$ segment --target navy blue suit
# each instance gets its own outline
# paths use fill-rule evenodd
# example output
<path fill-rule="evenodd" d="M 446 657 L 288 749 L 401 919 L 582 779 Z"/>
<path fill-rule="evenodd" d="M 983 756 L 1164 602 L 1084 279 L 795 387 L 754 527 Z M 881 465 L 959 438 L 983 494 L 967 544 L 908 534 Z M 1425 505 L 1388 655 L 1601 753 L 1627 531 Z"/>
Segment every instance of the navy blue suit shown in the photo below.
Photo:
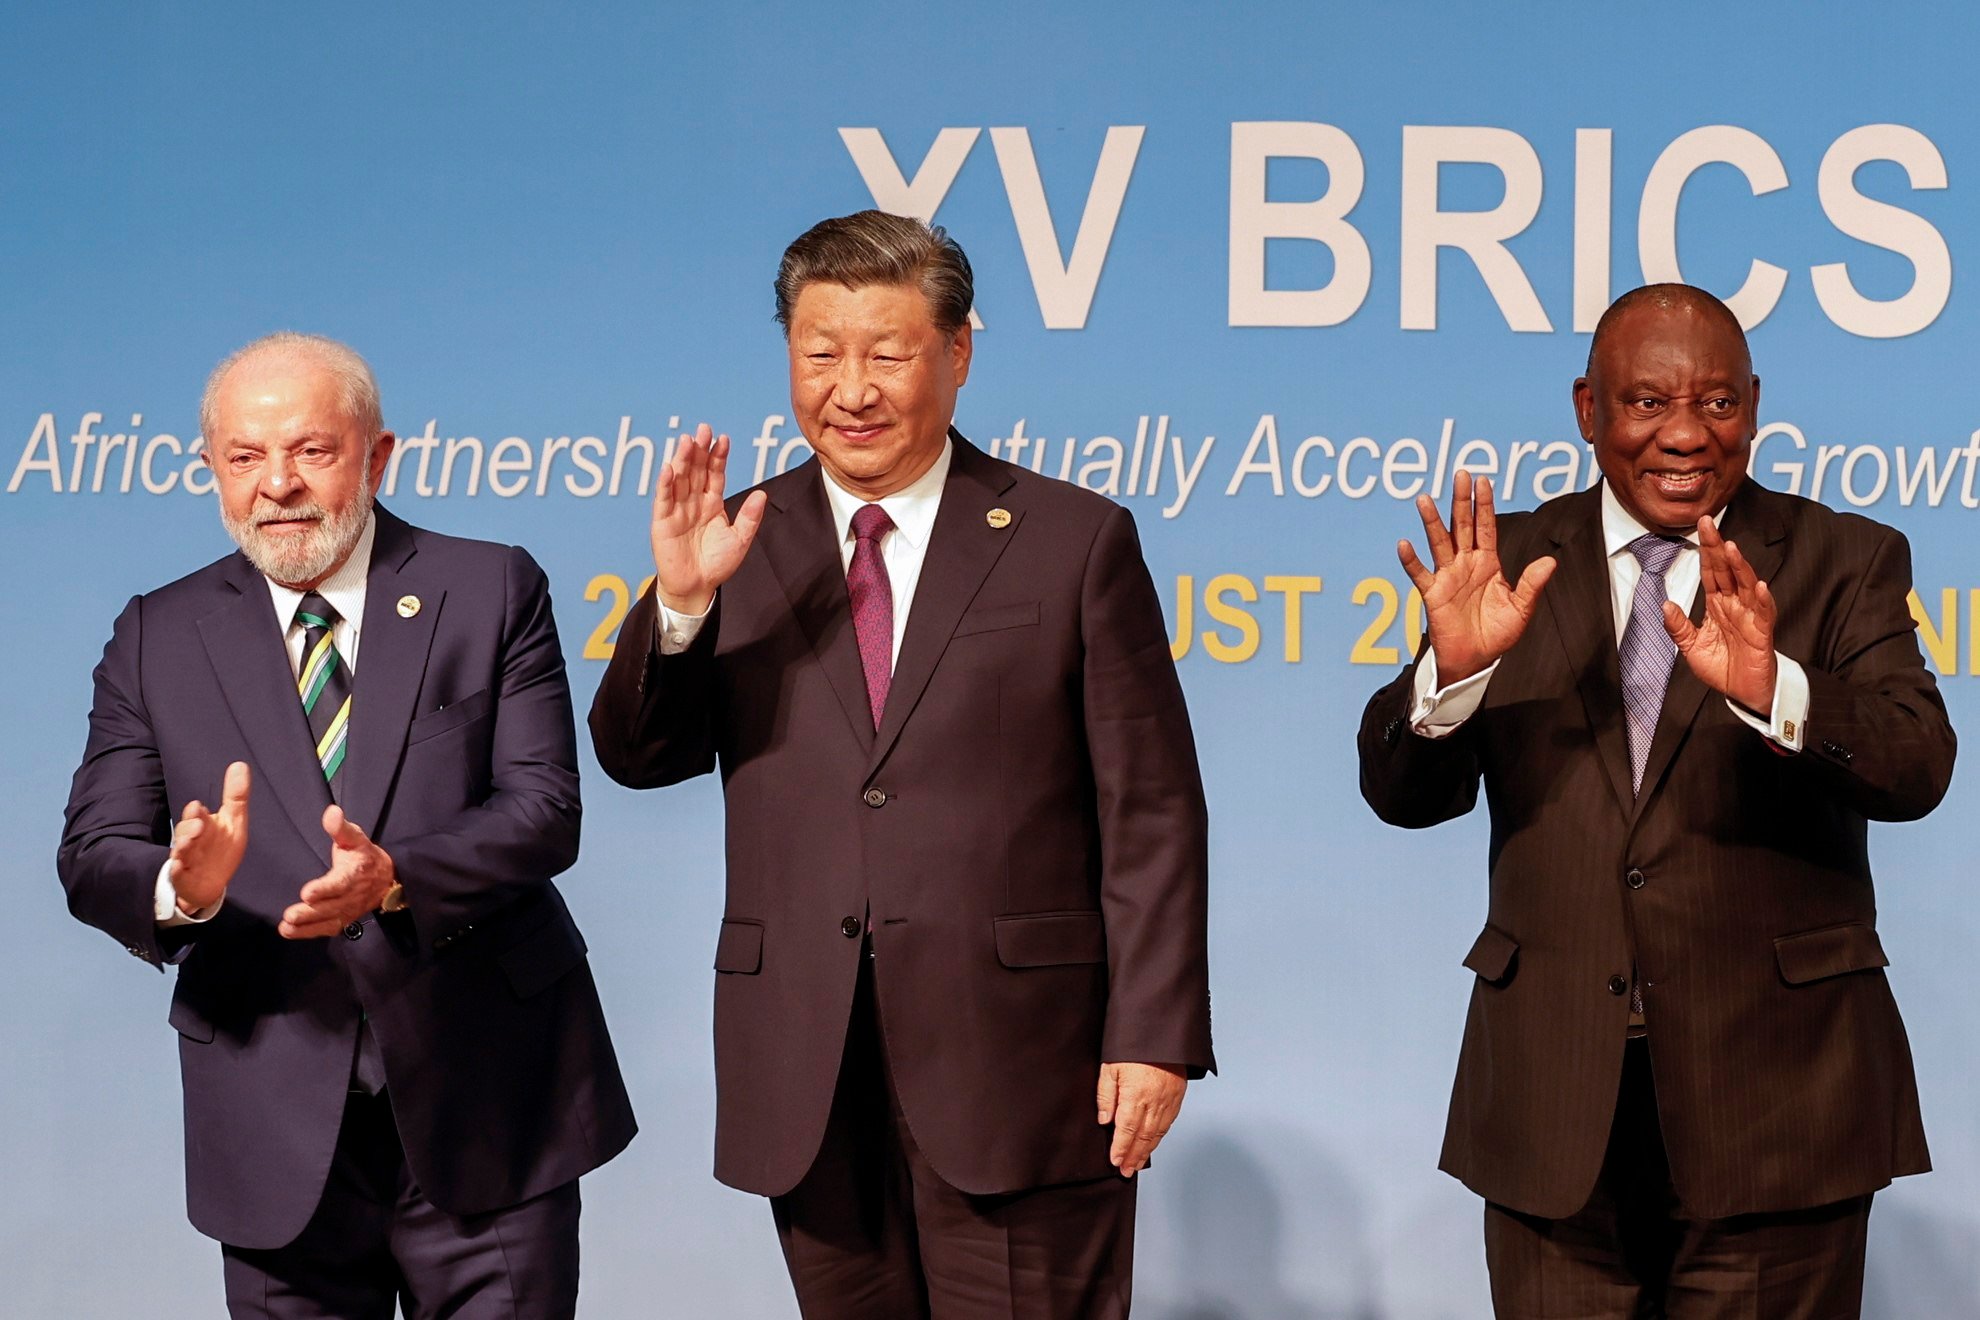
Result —
<path fill-rule="evenodd" d="M 572 710 L 544 574 L 521 549 L 433 535 L 380 510 L 368 578 L 341 806 L 392 857 L 411 904 L 328 939 L 282 940 L 276 922 L 330 858 L 321 818 L 328 801 L 265 580 L 238 552 L 128 604 L 97 668 L 87 750 L 73 784 L 58 864 L 72 912 L 151 964 L 180 960 L 169 1020 L 178 1029 L 184 1086 L 189 1217 L 199 1230 L 234 1247 L 275 1248 L 297 1239 L 321 1200 L 346 1110 L 361 1019 L 376 1039 L 407 1172 L 428 1201 L 451 1216 L 482 1215 L 566 1185 L 620 1151 L 636 1130 L 579 933 L 552 879 L 577 857 L 580 811 Z M 248 849 L 216 918 L 204 925 L 160 930 L 153 918 L 154 889 L 174 820 L 191 798 L 218 805 L 224 769 L 238 759 L 254 771 Z"/>

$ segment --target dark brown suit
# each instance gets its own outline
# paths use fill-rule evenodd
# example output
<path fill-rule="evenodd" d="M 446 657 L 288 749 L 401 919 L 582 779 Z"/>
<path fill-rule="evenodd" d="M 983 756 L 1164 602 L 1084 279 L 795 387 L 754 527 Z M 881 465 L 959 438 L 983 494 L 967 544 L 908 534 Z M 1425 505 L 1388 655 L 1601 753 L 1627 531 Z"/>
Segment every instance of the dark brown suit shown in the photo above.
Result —
<path fill-rule="evenodd" d="M 1909 547 L 1892 528 L 1745 483 L 1721 521 L 1780 603 L 1776 648 L 1806 668 L 1812 693 L 1801 754 L 1781 755 L 1677 662 L 1638 797 L 1632 798 L 1598 489 L 1501 519 L 1501 554 L 1509 581 L 1541 554 L 1560 562 L 1531 626 L 1492 677 L 1482 709 L 1449 740 L 1431 741 L 1407 730 L 1412 674 L 1407 672 L 1369 702 L 1359 738 L 1363 795 L 1390 824 L 1424 827 L 1468 812 L 1483 781 L 1491 811 L 1489 920 L 1464 962 L 1476 975 L 1441 1164 L 1489 1201 L 1550 1220 L 1572 1215 L 1590 1199 L 1616 1110 L 1629 1006 L 1619 988 L 1634 964 L 1642 980 L 1657 1104 L 1673 1184 L 1688 1214 L 1701 1219 L 1820 1206 L 1859 1196 L 1929 1167 L 1906 1037 L 1885 978 L 1866 843 L 1866 821 L 1916 819 L 1940 801 L 1953 767 L 1954 737 L 1907 612 Z"/>
<path fill-rule="evenodd" d="M 774 1196 L 789 1192 L 814 1164 L 831 1110 L 864 944 L 871 943 L 873 989 L 899 1104 L 918 1150 L 952 1187 L 981 1195 L 1110 1176 L 1109 1134 L 1094 1122 L 1096 1074 L 1103 1059 L 1212 1067 L 1205 939 L 1206 817 L 1191 733 L 1156 597 L 1127 511 L 1089 492 L 989 458 L 958 437 L 878 734 L 872 726 L 837 540 L 815 460 L 764 484 L 770 504 L 756 543 L 688 652 L 660 657 L 650 592 L 629 614 L 589 720 L 602 767 L 622 784 L 653 788 L 720 768 L 727 798 L 727 905 L 716 953 L 717 1177 L 735 1187 Z M 990 510 L 1008 510 L 1009 526 L 991 526 Z"/>

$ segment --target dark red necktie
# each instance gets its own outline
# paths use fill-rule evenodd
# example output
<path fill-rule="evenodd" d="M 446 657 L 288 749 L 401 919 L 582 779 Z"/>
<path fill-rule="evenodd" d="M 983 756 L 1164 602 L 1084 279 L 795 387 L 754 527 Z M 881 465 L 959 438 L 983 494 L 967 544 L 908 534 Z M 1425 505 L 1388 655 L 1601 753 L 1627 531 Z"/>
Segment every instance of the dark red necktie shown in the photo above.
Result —
<path fill-rule="evenodd" d="M 895 526 L 887 513 L 878 504 L 867 503 L 853 515 L 851 526 L 856 541 L 847 574 L 847 584 L 874 728 L 880 727 L 891 677 L 893 632 L 892 589 L 880 550 L 881 538 Z"/>

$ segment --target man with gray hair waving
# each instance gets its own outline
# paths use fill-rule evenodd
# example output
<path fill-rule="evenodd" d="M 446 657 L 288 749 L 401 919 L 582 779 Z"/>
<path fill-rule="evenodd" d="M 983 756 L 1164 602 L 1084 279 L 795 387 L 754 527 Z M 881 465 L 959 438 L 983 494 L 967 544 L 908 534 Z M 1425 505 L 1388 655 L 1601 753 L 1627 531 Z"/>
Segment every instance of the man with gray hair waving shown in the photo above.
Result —
<path fill-rule="evenodd" d="M 1097 495 L 985 456 L 951 427 L 956 397 L 971 368 L 971 269 L 956 243 L 918 221 L 871 211 L 821 223 L 789 246 L 776 284 L 795 414 L 817 458 L 724 503 L 727 437 L 688 437 L 658 480 L 651 525 L 656 585 L 629 614 L 589 721 L 602 766 L 630 787 L 663 786 L 720 768 L 727 798 L 727 906 L 716 947 L 717 1177 L 769 1197 L 801 1308 L 808 1317 L 1119 1317 L 1128 1314 L 1135 1176 L 1178 1112 L 1187 1079 L 1212 1069 L 1205 946 L 1206 815 L 1191 733 L 1157 598 L 1127 511 Z"/>

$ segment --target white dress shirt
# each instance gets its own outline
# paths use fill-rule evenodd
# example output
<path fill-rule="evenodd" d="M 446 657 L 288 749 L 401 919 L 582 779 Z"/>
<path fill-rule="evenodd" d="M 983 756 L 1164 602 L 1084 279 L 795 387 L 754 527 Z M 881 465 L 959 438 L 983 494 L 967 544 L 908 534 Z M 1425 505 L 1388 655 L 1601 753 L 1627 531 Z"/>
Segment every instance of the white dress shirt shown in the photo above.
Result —
<path fill-rule="evenodd" d="M 375 517 L 368 515 L 362 532 L 346 561 L 315 589 L 339 616 L 332 626 L 332 640 L 349 675 L 354 677 L 369 567 L 375 533 Z M 292 675 L 300 675 L 306 629 L 295 622 L 295 614 L 307 591 L 293 589 L 264 578 L 270 593 L 276 618 L 283 623 L 285 643 Z M 172 879 L 176 864 L 168 857 L 157 878 L 154 902 L 154 918 L 162 928 L 205 922 L 220 910 L 225 897 L 189 916 L 178 909 Z"/>
<path fill-rule="evenodd" d="M 1410 719 L 1411 731 L 1433 739 L 1449 736 L 1479 709 L 1497 662 L 1477 674 L 1440 688 L 1434 653 L 1427 649 L 1416 673 Z M 1605 480 L 1601 493 L 1602 527 L 1609 574 L 1614 625 L 1618 646 L 1629 618 L 1632 597 L 1643 570 L 1629 543 L 1649 532 L 1625 509 Z M 1729 699 L 1725 702 L 1734 715 L 1786 751 L 1800 751 L 1810 696 L 1806 674 L 1797 662 L 1776 652 L 1777 676 L 1770 713 L 1764 719 Z M 1703 576 L 1695 528 L 1665 575 L 1666 597 L 1689 612 Z"/>
<path fill-rule="evenodd" d="M 909 614 L 953 455 L 953 442 L 945 438 L 942 451 L 930 469 L 909 486 L 876 501 L 895 524 L 880 540 L 880 552 L 890 585 L 893 605 L 892 661 L 897 664 Z M 827 501 L 838 538 L 843 570 L 849 570 L 855 542 L 851 527 L 854 514 L 868 501 L 842 487 L 821 467 Z M 682 615 L 661 604 L 658 611 L 659 647 L 661 655 L 679 654 L 693 643 L 709 614 Z"/>

